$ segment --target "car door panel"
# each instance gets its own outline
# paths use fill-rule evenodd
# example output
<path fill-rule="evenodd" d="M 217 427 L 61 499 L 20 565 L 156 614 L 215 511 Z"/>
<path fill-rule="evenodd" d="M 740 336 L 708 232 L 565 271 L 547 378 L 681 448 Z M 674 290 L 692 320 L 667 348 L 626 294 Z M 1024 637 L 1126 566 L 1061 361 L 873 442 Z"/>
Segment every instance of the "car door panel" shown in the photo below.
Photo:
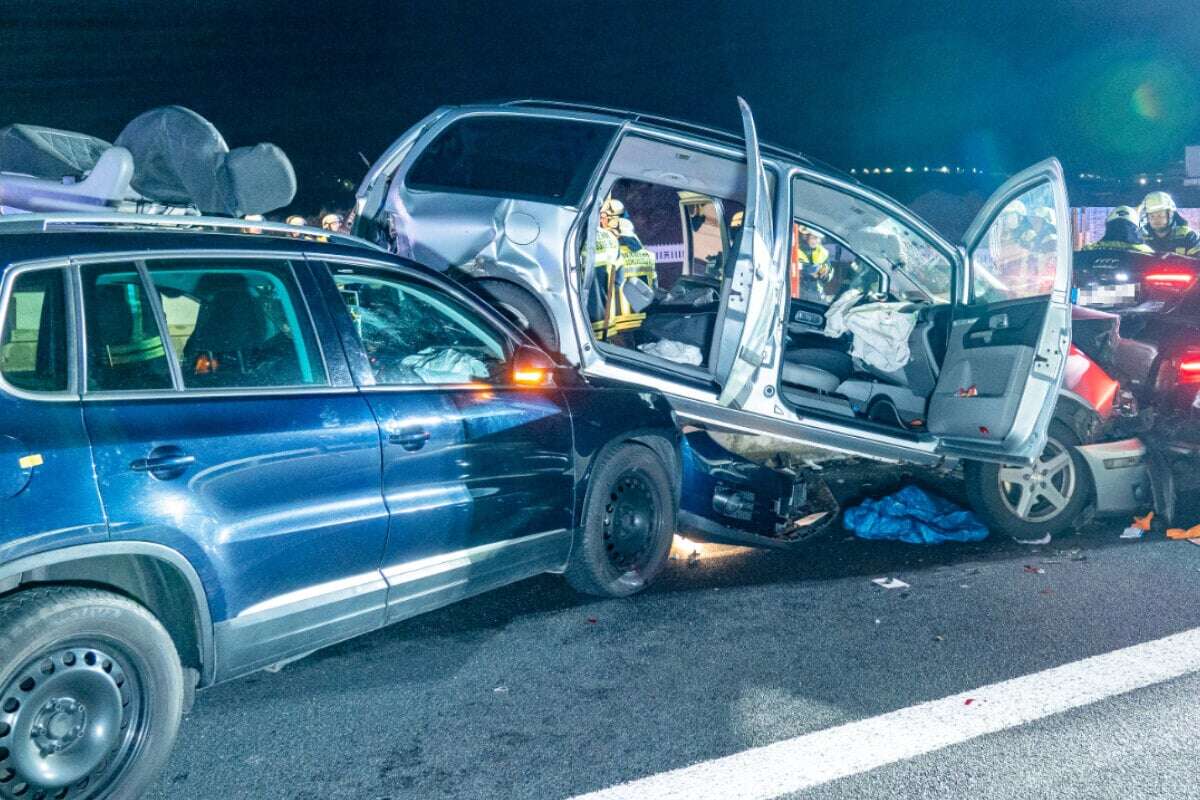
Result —
<path fill-rule="evenodd" d="M 1070 308 L 1068 297 L 1071 270 L 1070 227 L 1062 167 L 1052 158 L 1015 175 L 994 194 L 969 229 L 965 241 L 963 271 L 959 277 L 946 355 L 928 410 L 928 430 L 940 438 L 941 451 L 955 456 L 1006 463 L 1029 463 L 1040 454 L 1061 383 L 1070 341 Z M 1051 230 L 1062 233 L 1035 248 L 1034 230 L 1022 227 L 1033 214 L 1025 206 L 1035 200 L 1043 204 L 1037 212 L 1054 215 Z"/>
<path fill-rule="evenodd" d="M 453 294 L 425 279 L 380 266 L 333 261 L 313 265 L 326 283 L 326 303 L 340 306 L 335 320 L 378 422 L 383 450 L 383 485 L 391 520 L 382 566 L 389 584 L 388 621 L 398 620 L 522 577 L 561 567 L 569 547 L 573 499 L 570 414 L 561 393 L 552 387 L 520 388 L 505 381 L 390 384 L 390 363 L 411 357 L 415 339 L 378 340 L 372 315 L 405 314 L 406 323 L 436 310 L 437 314 L 469 314 L 465 323 L 442 316 L 437 330 L 451 330 L 456 324 L 476 325 L 499 342 L 498 323 L 465 294 Z M 432 350 L 455 350 L 437 338 L 420 340 Z"/>
<path fill-rule="evenodd" d="M 724 288 L 724 306 L 717 325 L 715 378 L 722 387 L 717 399 L 720 405 L 739 408 L 745 405 L 760 369 L 771 370 L 777 366 L 779 345 L 778 328 L 785 286 L 784 271 L 775 260 L 775 236 L 771 193 L 760 151 L 754 119 L 748 104 L 739 97 L 746 147 L 747 169 L 747 197 L 743 228 L 733 271 Z"/>
<path fill-rule="evenodd" d="M 210 596 L 219 658 L 218 679 L 224 679 L 371 630 L 384 622 L 385 585 L 378 568 L 386 535 L 387 515 L 380 489 L 378 428 L 367 402 L 350 386 L 309 386 L 281 389 L 110 391 L 85 395 L 83 415 L 93 446 L 97 479 L 113 539 L 157 542 L 178 551 L 195 563 L 208 586 L 221 586 L 221 596 Z M 158 348 L 170 359 L 175 345 Z"/>

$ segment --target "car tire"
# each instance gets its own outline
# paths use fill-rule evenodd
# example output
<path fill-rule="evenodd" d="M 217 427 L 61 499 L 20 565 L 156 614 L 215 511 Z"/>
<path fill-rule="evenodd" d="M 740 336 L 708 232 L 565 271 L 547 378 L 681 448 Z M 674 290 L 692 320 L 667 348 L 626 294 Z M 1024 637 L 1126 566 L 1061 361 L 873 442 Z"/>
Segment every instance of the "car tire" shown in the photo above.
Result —
<path fill-rule="evenodd" d="M 183 671 L 171 637 L 150 611 L 125 597 L 82 587 L 41 587 L 25 590 L 0 601 L 0 797 L 93 798 L 138 798 L 155 779 L 171 752 L 178 731 L 185 695 Z"/>
<path fill-rule="evenodd" d="M 1062 421 L 1054 420 L 1049 427 L 1046 447 L 1035 468 L 1002 467 L 996 464 L 967 462 L 964 466 L 967 495 L 973 507 L 989 527 L 1023 540 L 1039 539 L 1060 534 L 1071 528 L 1079 519 L 1093 493 L 1091 476 L 1082 457 L 1074 450 L 1081 442 L 1075 431 Z"/>
<path fill-rule="evenodd" d="M 539 345 L 551 352 L 559 352 L 559 342 L 555 327 L 549 313 L 535 295 L 524 289 L 504 281 L 489 280 L 476 282 L 473 286 L 474 290 L 504 315 L 507 319 L 532 338 Z"/>
<path fill-rule="evenodd" d="M 676 513 L 673 484 L 669 470 L 649 447 L 625 441 L 602 453 L 594 464 L 586 497 L 582 525 L 577 532 L 565 577 L 572 587 L 582 593 L 606 597 L 625 597 L 636 593 L 650 584 L 663 568 L 669 555 L 676 526 Z"/>

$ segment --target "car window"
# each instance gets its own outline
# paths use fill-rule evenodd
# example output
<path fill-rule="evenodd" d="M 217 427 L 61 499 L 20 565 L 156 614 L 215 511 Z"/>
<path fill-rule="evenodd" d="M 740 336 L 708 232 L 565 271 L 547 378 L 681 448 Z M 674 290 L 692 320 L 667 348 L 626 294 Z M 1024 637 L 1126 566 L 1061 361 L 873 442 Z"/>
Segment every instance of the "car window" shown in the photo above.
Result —
<path fill-rule="evenodd" d="M 63 269 L 44 269 L 25 272 L 15 278 L 4 314 L 3 335 L 0 339 L 0 372 L 11 386 L 27 391 L 42 392 L 65 391 L 68 387 L 68 326 L 66 320 L 64 273 Z"/>
<path fill-rule="evenodd" d="M 894 277 L 897 284 L 906 281 L 914 284 L 935 303 L 949 303 L 951 299 L 953 267 L 951 260 L 922 234 L 907 223 L 887 213 L 861 197 L 803 177 L 796 177 L 792 183 L 792 210 L 794 219 L 806 220 L 844 242 L 859 255 Z"/>
<path fill-rule="evenodd" d="M 370 364 L 377 385 L 501 383 L 507 381 L 507 340 L 476 312 L 447 294 L 422 283 L 408 281 L 387 272 L 331 265 L 330 270 Z"/>
<path fill-rule="evenodd" d="M 174 389 L 166 347 L 155 318 L 153 308 L 134 264 L 122 264 L 89 266 L 82 269 L 87 365 L 87 388 L 91 391 L 121 391 Z"/>
<path fill-rule="evenodd" d="M 882 290 L 882 276 L 879 271 L 861 259 L 845 245 L 833 239 L 806 220 L 794 219 L 791 228 L 791 240 L 789 260 L 789 290 L 791 299 L 828 307 L 844 290 L 855 289 L 864 294 Z"/>
<path fill-rule="evenodd" d="M 972 278 L 972 303 L 984 303 L 1046 295 L 1053 289 L 1057 268 L 1057 232 L 1055 224 L 1053 191 L 1051 183 L 1043 183 L 1023 193 L 1009 203 L 991 223 L 971 254 Z"/>
<path fill-rule="evenodd" d="M 459 192 L 517 198 L 574 206 L 581 200 L 585 188 L 616 129 L 608 124 L 516 115 L 468 116 L 452 123 L 426 147 L 407 174 L 404 182 L 411 189 Z"/>
<path fill-rule="evenodd" d="M 147 271 L 157 292 L 185 389 L 316 386 L 328 383 L 311 322 L 288 263 L 256 260 L 248 263 L 176 262 L 149 262 Z"/>

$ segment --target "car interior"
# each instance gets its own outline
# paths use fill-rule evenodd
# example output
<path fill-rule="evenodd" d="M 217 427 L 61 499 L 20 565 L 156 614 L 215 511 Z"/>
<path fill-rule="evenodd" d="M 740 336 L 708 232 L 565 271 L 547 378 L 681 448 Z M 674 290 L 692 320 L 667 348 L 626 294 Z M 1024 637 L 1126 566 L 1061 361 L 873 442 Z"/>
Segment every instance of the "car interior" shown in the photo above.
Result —
<path fill-rule="evenodd" d="M 713 334 L 720 309 L 723 278 L 732 265 L 744 209 L 745 184 L 744 163 L 638 137 L 628 137 L 620 144 L 600 189 L 604 201 L 590 245 L 598 252 L 584 292 L 598 347 L 611 355 L 630 356 L 707 376 L 707 368 L 715 361 Z M 595 237 L 603 237 L 605 225 L 617 242 L 620 258 L 604 259 Z M 629 285 L 637 280 L 651 291 Z M 610 270 L 609 260 L 618 267 Z"/>
<path fill-rule="evenodd" d="M 793 183 L 793 218 L 791 228 L 786 346 L 780 377 L 780 396 L 798 410 L 852 418 L 909 431 L 924 429 L 928 401 L 936 385 L 939 367 L 946 354 L 950 320 L 951 261 L 902 223 L 863 201 L 821 183 L 798 178 Z"/>

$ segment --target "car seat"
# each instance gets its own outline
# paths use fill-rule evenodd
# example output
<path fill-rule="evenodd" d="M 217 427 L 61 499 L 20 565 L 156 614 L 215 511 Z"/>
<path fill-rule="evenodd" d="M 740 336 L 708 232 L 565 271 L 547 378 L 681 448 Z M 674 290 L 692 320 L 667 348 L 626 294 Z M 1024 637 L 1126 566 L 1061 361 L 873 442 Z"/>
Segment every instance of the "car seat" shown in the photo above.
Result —
<path fill-rule="evenodd" d="M 195 386 L 218 385 L 223 387 L 260 385 L 251 372 L 258 365 L 255 357 L 271 337 L 272 331 L 264 309 L 251 293 L 245 275 L 211 273 L 201 276 L 196 287 L 196 295 L 202 299 L 194 330 L 184 347 L 182 357 L 185 383 Z"/>

